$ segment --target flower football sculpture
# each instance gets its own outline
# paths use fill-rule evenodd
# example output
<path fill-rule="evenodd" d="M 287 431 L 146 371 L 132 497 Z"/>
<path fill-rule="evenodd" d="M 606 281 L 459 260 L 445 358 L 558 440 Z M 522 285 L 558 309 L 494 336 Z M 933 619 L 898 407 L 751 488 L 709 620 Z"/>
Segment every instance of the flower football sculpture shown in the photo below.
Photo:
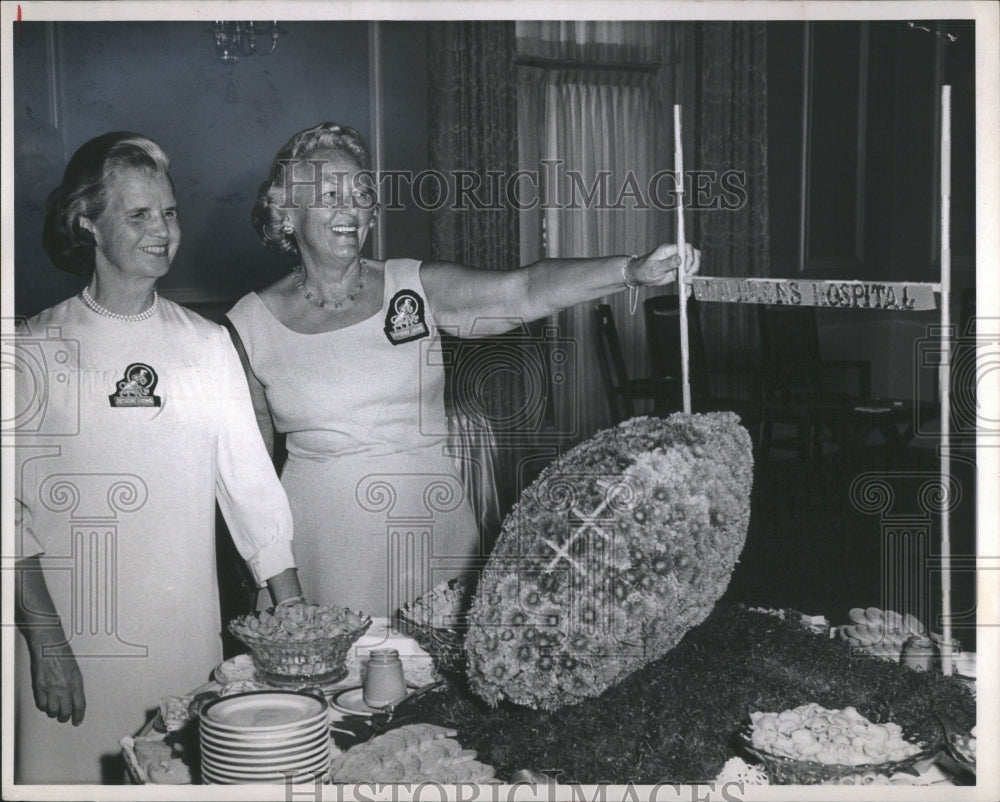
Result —
<path fill-rule="evenodd" d="M 671 650 L 689 629 L 704 621 L 724 592 L 746 540 L 753 470 L 750 438 L 734 413 L 675 414 L 667 418 L 636 418 L 599 433 L 553 462 L 523 493 L 507 520 L 481 577 L 471 609 L 465 643 L 471 687 L 492 705 L 504 698 L 525 706 L 550 710 L 596 696 L 642 666 Z"/>

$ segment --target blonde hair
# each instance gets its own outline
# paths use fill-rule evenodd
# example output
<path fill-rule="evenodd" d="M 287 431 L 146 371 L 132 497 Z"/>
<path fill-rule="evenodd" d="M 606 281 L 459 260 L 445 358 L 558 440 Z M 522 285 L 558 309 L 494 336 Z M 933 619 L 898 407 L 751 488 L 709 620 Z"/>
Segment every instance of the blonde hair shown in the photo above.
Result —
<path fill-rule="evenodd" d="M 306 161 L 317 152 L 327 150 L 338 151 L 352 158 L 363 171 L 371 171 L 371 156 L 366 143 L 361 134 L 353 128 L 330 122 L 325 122 L 296 133 L 277 153 L 272 163 L 268 179 L 261 184 L 255 204 L 251 212 L 251 220 L 254 228 L 264 245 L 271 251 L 280 255 L 298 255 L 298 248 L 293 235 L 284 230 L 287 171 Z"/>

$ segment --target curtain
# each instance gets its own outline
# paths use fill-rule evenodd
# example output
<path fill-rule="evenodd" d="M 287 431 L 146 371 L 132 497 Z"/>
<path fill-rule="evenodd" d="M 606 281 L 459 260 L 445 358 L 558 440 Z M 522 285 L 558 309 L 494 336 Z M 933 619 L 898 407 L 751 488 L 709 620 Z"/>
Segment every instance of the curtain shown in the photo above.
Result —
<path fill-rule="evenodd" d="M 672 44 L 669 26 L 657 23 L 616 21 L 517 21 L 516 26 L 518 57 L 529 59 L 534 57 L 564 61 L 593 61 L 611 64 L 645 64 L 666 63 Z"/>
<path fill-rule="evenodd" d="M 702 250 L 702 269 L 707 275 L 768 276 L 766 87 L 766 29 L 764 23 L 571 22 L 516 22 L 454 22 L 433 24 L 429 43 L 431 167 L 440 171 L 471 170 L 484 177 L 488 171 L 534 170 L 546 181 L 552 176 L 540 167 L 542 159 L 556 158 L 563 172 L 575 170 L 588 188 L 602 169 L 609 172 L 608 186 L 614 195 L 632 177 L 640 188 L 654 171 L 673 169 L 672 103 L 683 104 L 686 169 L 744 172 L 747 202 L 738 210 L 687 211 L 689 241 Z M 629 208 L 600 210 L 592 202 L 569 208 L 455 210 L 446 205 L 432 215 L 432 254 L 489 269 L 505 269 L 543 257 L 642 253 L 664 241 L 675 241 L 675 211 Z M 571 445 L 610 422 L 595 352 L 594 302 L 565 311 L 552 321 L 577 350 L 578 375 L 561 385 L 550 377 L 546 389 L 518 371 L 484 372 L 477 390 L 493 420 L 517 420 L 519 411 L 533 406 L 545 392 L 550 434 L 562 435 L 561 446 Z M 740 366 L 757 360 L 758 336 L 754 306 L 704 303 L 700 310 L 710 364 Z M 641 309 L 630 316 L 626 291 L 602 300 L 612 305 L 631 376 L 647 375 L 650 369 Z M 498 432 L 498 474 L 505 511 L 518 492 L 518 479 L 527 451 Z M 641 298 L 664 289 L 643 289 Z"/>
<path fill-rule="evenodd" d="M 487 186 L 491 170 L 510 176 L 518 167 L 514 22 L 433 22 L 429 32 L 429 167 L 453 182 L 457 171 L 471 171 Z M 450 352 L 449 398 L 454 426 L 461 432 L 461 457 L 468 463 L 481 461 L 486 449 L 466 446 L 492 440 L 492 465 L 478 465 L 480 476 L 495 475 L 500 514 L 504 514 L 517 498 L 516 473 L 524 447 L 524 433 L 509 423 L 524 419 L 523 409 L 530 405 L 524 368 L 519 362 L 517 348 L 488 341 L 465 340 L 460 342 L 446 336 L 443 343 Z M 445 203 L 431 215 L 432 257 L 490 270 L 507 270 L 520 266 L 517 210 L 510 206 L 480 209 L 468 204 Z M 469 488 L 475 508 L 493 508 L 481 486 Z M 481 527 L 488 543 L 496 533 L 497 515 Z M 484 422 L 493 430 L 480 435 L 474 430 Z"/>
<path fill-rule="evenodd" d="M 642 73 L 552 71 L 544 85 L 544 144 L 546 160 L 563 160 L 567 173 L 576 172 L 589 187 L 602 170 L 610 173 L 608 198 L 612 201 L 620 188 L 627 186 L 647 187 L 657 162 L 656 126 L 648 123 L 663 116 L 657 105 L 654 76 Z M 575 257 L 648 252 L 663 236 L 659 226 L 665 214 L 653 208 L 601 208 L 601 204 L 568 202 L 545 210 L 547 257 Z M 556 424 L 561 432 L 576 429 L 580 440 L 611 423 L 598 364 L 594 301 L 565 310 L 559 317 L 562 333 L 576 343 L 579 369 L 575 382 L 554 386 Z M 630 376 L 648 375 L 649 369 L 641 305 L 632 315 L 627 291 L 600 299 L 611 305 L 624 350 Z M 640 291 L 639 304 L 649 293 L 648 288 Z"/>
<path fill-rule="evenodd" d="M 487 185 L 489 171 L 499 171 L 506 176 L 517 169 L 517 103 L 514 64 L 514 22 L 448 22 L 432 24 L 429 37 L 430 65 L 429 123 L 430 127 L 430 167 L 449 177 L 460 171 L 472 171 Z M 455 208 L 456 204 L 446 203 L 432 215 L 432 250 L 435 258 L 456 261 L 491 270 L 506 270 L 519 267 L 518 221 L 516 210 L 509 208 Z"/>
<path fill-rule="evenodd" d="M 767 164 L 767 45 L 766 22 L 715 22 L 695 24 L 690 30 L 691 72 L 687 86 L 693 101 L 692 127 L 696 168 L 722 172 L 733 168 L 745 173 L 746 204 L 735 210 L 691 211 L 693 233 L 690 238 L 702 251 L 702 271 L 709 275 L 753 277 L 770 275 Z M 756 306 L 724 303 L 704 303 L 700 309 L 709 362 L 716 366 L 739 367 L 758 363 L 760 350 Z M 729 387 L 728 392 L 749 389 Z"/>
<path fill-rule="evenodd" d="M 521 212 L 522 259 L 644 253 L 673 236 L 671 213 L 649 204 L 649 177 L 658 170 L 671 169 L 672 131 L 670 112 L 674 71 L 665 65 L 673 49 L 668 27 L 664 24 L 584 22 L 518 22 L 517 27 L 519 61 L 518 106 L 521 168 L 540 172 L 546 197 L 555 201 L 543 209 Z M 565 447 L 612 423 L 599 368 L 594 307 L 601 302 L 611 304 L 631 376 L 650 374 L 641 303 L 647 295 L 664 293 L 662 288 L 643 288 L 635 316 L 630 313 L 627 291 L 563 311 L 555 321 L 560 335 L 574 343 L 577 368 L 565 383 L 552 385 L 554 431 L 562 434 Z M 602 170 L 607 172 L 608 199 L 613 202 L 625 188 L 639 187 L 641 199 L 624 198 L 624 208 L 608 208 L 577 195 L 575 204 L 569 203 L 572 173 L 577 175 L 585 191 L 593 188 Z M 543 160 L 559 164 L 557 170 L 538 169 Z"/>

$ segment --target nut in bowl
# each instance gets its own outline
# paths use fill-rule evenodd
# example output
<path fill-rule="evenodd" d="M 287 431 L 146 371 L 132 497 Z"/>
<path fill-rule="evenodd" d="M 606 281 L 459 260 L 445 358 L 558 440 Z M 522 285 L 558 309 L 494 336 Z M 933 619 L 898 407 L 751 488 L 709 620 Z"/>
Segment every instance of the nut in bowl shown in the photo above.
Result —
<path fill-rule="evenodd" d="M 829 710 L 814 703 L 808 703 L 797 708 L 776 713 L 753 713 L 749 723 L 740 730 L 739 737 L 745 750 L 765 765 L 773 784 L 812 784 L 836 782 L 851 777 L 868 773 L 889 776 L 902 771 L 910 771 L 919 762 L 932 760 L 940 749 L 940 733 L 928 743 L 916 743 L 904 737 L 902 728 L 894 723 L 877 724 L 870 721 L 851 706 L 840 710 Z"/>
<path fill-rule="evenodd" d="M 370 628 L 371 618 L 363 613 L 345 608 L 301 604 L 277 607 L 273 610 L 243 616 L 230 622 L 229 631 L 250 648 L 261 678 L 270 684 L 286 686 L 321 685 L 337 682 L 347 675 L 346 659 L 349 648 Z"/>

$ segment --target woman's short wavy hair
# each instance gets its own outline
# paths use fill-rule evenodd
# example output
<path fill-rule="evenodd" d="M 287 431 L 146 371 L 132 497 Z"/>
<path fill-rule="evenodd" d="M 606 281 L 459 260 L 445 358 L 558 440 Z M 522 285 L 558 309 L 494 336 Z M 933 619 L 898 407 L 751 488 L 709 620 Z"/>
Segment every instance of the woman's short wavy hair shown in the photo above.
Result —
<path fill-rule="evenodd" d="M 48 195 L 43 230 L 43 247 L 55 266 L 74 275 L 88 276 L 94 271 L 96 245 L 93 234 L 80 224 L 81 216 L 93 220 L 102 214 L 108 203 L 107 189 L 110 177 L 118 170 L 129 168 L 146 170 L 164 175 L 169 179 L 169 160 L 161 147 L 149 138 L 135 133 L 118 131 L 104 134 L 88 141 L 74 153 L 66 167 L 61 183 Z"/>
<path fill-rule="evenodd" d="M 317 152 L 327 150 L 338 151 L 356 161 L 361 170 L 368 171 L 372 170 L 372 159 L 367 144 L 361 134 L 353 128 L 330 122 L 325 122 L 296 133 L 277 153 L 272 163 L 268 179 L 261 184 L 251 215 L 252 224 L 264 245 L 271 251 L 280 255 L 298 255 L 298 248 L 294 236 L 283 230 L 286 216 L 283 210 L 287 199 L 285 194 L 287 172 L 297 164 L 307 160 Z"/>

